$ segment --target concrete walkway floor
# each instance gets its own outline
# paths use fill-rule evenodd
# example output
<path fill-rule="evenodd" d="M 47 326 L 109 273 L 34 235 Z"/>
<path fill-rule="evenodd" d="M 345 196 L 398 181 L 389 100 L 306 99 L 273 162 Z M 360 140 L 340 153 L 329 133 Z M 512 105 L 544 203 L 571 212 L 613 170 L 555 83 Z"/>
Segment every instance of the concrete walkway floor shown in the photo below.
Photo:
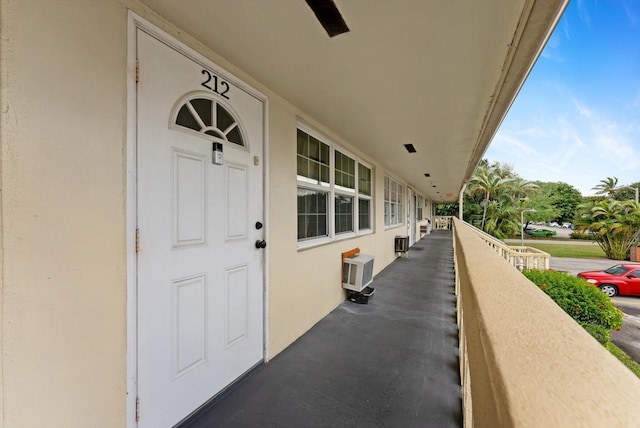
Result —
<path fill-rule="evenodd" d="M 367 305 L 345 301 L 289 347 L 251 375 L 204 414 L 190 424 L 189 428 L 224 427 L 462 427 L 461 393 L 458 359 L 458 333 L 456 323 L 452 237 L 451 231 L 436 231 L 417 242 L 411 249 L 408 258 L 399 258 L 374 278 L 375 293 Z M 309 299 L 314 297 L 292 295 L 291 304 L 302 298 Z"/>

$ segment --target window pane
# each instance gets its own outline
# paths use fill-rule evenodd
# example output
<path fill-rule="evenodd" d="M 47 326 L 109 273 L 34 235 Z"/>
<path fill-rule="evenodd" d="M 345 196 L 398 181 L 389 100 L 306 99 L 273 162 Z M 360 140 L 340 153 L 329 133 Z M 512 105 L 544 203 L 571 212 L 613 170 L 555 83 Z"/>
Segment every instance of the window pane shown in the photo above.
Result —
<path fill-rule="evenodd" d="M 389 201 L 390 199 L 390 185 L 389 178 L 387 177 L 385 177 L 384 184 L 384 197 L 385 201 Z"/>
<path fill-rule="evenodd" d="M 390 224 L 390 204 L 389 202 L 385 202 L 384 207 L 384 222 L 385 226 L 389 226 Z"/>
<path fill-rule="evenodd" d="M 192 105 L 203 122 L 205 126 L 212 126 L 212 100 L 208 99 L 200 98 L 190 100 Z"/>
<path fill-rule="evenodd" d="M 339 195 L 336 195 L 335 200 L 335 227 L 336 233 L 350 232 L 354 230 L 353 225 L 353 198 Z"/>
<path fill-rule="evenodd" d="M 327 192 L 320 192 L 302 188 L 298 188 L 297 192 L 298 204 L 298 240 L 323 236 L 327 236 L 327 218 L 326 214 L 327 208 Z"/>
<path fill-rule="evenodd" d="M 359 193 L 364 195 L 371 196 L 371 170 L 363 165 L 359 164 L 358 167 L 358 189 Z"/>
<path fill-rule="evenodd" d="M 329 165 L 330 158 L 329 151 L 329 146 L 325 144 L 323 144 L 322 143 L 320 152 L 321 156 L 320 160 L 322 164 Z"/>
<path fill-rule="evenodd" d="M 343 154 L 336 150 L 334 158 L 335 158 L 335 185 L 351 189 L 355 189 L 355 173 L 354 169 L 355 161 L 349 157 Z"/>
<path fill-rule="evenodd" d="M 217 124 L 217 128 L 224 131 L 228 128 L 235 123 L 235 121 L 229 112 L 221 105 L 217 103 L 216 110 Z"/>
<path fill-rule="evenodd" d="M 319 164 L 315 162 L 311 161 L 309 163 L 309 169 L 307 177 L 312 179 L 315 180 L 319 181 L 320 178 L 319 173 Z"/>
<path fill-rule="evenodd" d="M 329 167 L 324 165 L 321 165 L 321 175 L 320 179 L 321 183 L 329 185 L 330 181 L 330 176 Z"/>
<path fill-rule="evenodd" d="M 316 139 L 310 136 L 309 141 L 309 158 L 315 161 L 319 161 L 320 160 L 319 153 L 320 147 L 319 149 L 320 142 Z"/>
<path fill-rule="evenodd" d="M 299 161 L 298 166 L 298 175 L 304 177 L 317 181 L 319 183 L 324 183 L 329 184 L 329 176 L 328 172 L 329 164 L 329 155 L 328 157 L 329 146 L 315 138 L 298 129 L 297 132 L 297 152 L 298 158 L 306 160 L 306 167 L 303 162 Z"/>
<path fill-rule="evenodd" d="M 176 120 L 176 124 L 196 131 L 200 131 L 201 127 L 197 121 L 193 116 L 187 105 L 185 103 L 180 109 L 177 116 Z"/>
<path fill-rule="evenodd" d="M 359 199 L 358 204 L 359 214 L 358 212 L 359 221 L 358 226 L 359 230 L 371 229 L 370 222 L 370 200 L 364 199 Z"/>
<path fill-rule="evenodd" d="M 297 158 L 297 174 L 300 176 L 307 177 L 309 173 L 308 170 L 308 162 L 306 158 L 299 156 Z"/>
<path fill-rule="evenodd" d="M 303 215 L 298 214 L 298 240 L 306 238 L 306 217 Z"/>
<path fill-rule="evenodd" d="M 228 141 L 241 146 L 244 146 L 244 142 L 238 126 L 236 125 L 232 130 L 228 132 L 227 137 Z"/>
<path fill-rule="evenodd" d="M 395 225 L 398 223 L 397 220 L 397 204 L 393 203 L 391 203 L 390 225 Z"/>
<path fill-rule="evenodd" d="M 308 135 L 300 130 L 298 130 L 297 133 L 297 154 L 301 156 L 308 157 Z"/>

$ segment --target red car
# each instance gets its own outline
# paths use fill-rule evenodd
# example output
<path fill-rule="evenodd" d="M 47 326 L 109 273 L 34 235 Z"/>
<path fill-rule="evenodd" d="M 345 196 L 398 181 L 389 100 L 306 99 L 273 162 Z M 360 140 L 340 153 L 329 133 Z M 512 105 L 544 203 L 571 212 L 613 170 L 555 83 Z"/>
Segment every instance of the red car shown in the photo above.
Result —
<path fill-rule="evenodd" d="M 640 295 L 640 264 L 626 263 L 613 266 L 603 271 L 588 271 L 579 273 L 577 277 L 585 279 L 588 282 L 596 286 L 607 295 L 610 297 L 617 295 Z"/>

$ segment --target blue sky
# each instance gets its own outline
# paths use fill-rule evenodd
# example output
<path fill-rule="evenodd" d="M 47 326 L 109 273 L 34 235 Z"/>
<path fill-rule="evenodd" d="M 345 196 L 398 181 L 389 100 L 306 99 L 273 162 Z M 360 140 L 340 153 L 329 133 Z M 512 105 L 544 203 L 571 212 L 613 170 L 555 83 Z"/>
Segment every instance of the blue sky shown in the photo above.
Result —
<path fill-rule="evenodd" d="M 484 156 L 491 162 L 497 161 L 511 165 L 516 173 L 524 179 L 567 183 L 573 185 L 585 196 L 595 193 L 591 188 L 607 177 L 618 177 L 620 186 L 640 181 L 640 0 L 572 0 Z"/>

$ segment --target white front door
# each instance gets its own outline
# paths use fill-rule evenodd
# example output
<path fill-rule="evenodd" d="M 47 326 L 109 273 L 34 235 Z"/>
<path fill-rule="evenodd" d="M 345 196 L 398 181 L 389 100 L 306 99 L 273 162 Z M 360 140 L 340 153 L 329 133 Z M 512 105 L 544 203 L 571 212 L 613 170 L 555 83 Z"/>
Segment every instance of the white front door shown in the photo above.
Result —
<path fill-rule="evenodd" d="M 415 242 L 416 220 L 416 214 L 415 205 L 414 194 L 411 188 L 407 188 L 407 233 L 409 237 L 409 245 L 412 246 Z"/>
<path fill-rule="evenodd" d="M 263 184 L 264 102 L 224 76 L 211 65 L 202 65 L 141 30 L 137 30 L 137 55 L 140 81 L 137 86 L 137 205 L 139 235 L 137 312 L 139 427 L 172 427 L 263 359 L 263 310 L 264 250 L 255 244 L 264 239 Z M 222 157 L 212 150 L 222 147 Z"/>

